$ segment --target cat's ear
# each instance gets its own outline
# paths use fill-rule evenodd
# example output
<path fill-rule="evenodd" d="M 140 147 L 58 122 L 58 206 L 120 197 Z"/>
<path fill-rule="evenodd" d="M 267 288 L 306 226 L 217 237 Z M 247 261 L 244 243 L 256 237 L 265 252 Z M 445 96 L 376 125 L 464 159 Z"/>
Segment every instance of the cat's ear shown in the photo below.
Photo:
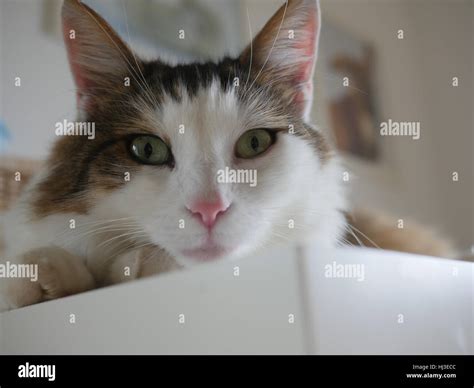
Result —
<path fill-rule="evenodd" d="M 241 55 L 240 59 L 243 64 L 251 67 L 251 77 L 258 77 L 258 82 L 262 84 L 267 83 L 277 83 L 285 88 L 291 101 L 304 118 L 308 118 L 312 100 L 312 92 L 313 86 L 312 81 L 317 52 L 320 27 L 319 0 L 288 0 L 285 4 L 276 12 Z"/>
<path fill-rule="evenodd" d="M 89 7 L 78 0 L 65 0 L 62 9 L 63 34 L 71 68 L 77 89 L 78 106 L 82 106 L 83 97 L 103 93 L 107 90 L 112 90 L 123 85 L 126 75 L 132 79 L 140 66 L 132 52 L 105 20 Z"/>

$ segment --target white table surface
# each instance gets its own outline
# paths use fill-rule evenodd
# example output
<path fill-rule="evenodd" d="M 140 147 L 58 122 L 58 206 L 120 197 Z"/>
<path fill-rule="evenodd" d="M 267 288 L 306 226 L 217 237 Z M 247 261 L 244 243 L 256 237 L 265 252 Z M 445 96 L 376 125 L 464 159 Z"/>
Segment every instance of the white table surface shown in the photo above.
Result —
<path fill-rule="evenodd" d="M 217 263 L 93 291 L 0 314 L 0 353 L 13 354 L 308 354 L 473 354 L 473 281 L 474 265 L 470 263 L 362 248 L 343 248 L 330 253 L 317 251 L 309 246 L 302 250 L 286 246 L 264 256 L 226 263 Z M 327 265 L 340 264 L 361 265 L 364 270 L 364 279 L 328 277 Z M 239 266 L 239 276 L 234 276 L 235 266 Z M 70 314 L 75 314 L 75 323 L 70 323 Z"/>

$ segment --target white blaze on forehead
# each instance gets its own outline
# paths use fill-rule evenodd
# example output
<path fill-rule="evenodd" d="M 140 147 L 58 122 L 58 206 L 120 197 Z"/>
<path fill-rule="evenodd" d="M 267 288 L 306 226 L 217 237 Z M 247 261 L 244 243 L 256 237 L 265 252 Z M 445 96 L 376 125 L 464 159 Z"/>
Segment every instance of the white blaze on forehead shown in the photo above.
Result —
<path fill-rule="evenodd" d="M 195 96 L 189 97 L 185 86 L 180 85 L 180 93 L 182 97 L 179 102 L 166 94 L 161 109 L 156 114 L 161 116 L 161 121 L 167 134 L 171 141 L 171 145 L 178 153 L 182 150 L 193 152 L 191 149 L 201 149 L 201 154 L 212 158 L 214 153 L 223 151 L 220 148 L 223 139 L 228 139 L 241 131 L 242 122 L 239 116 L 238 98 L 234 89 L 230 87 L 226 92 L 222 88 L 219 80 L 214 80 L 208 87 L 200 88 Z M 184 133 L 180 132 L 180 128 L 184 129 Z"/>

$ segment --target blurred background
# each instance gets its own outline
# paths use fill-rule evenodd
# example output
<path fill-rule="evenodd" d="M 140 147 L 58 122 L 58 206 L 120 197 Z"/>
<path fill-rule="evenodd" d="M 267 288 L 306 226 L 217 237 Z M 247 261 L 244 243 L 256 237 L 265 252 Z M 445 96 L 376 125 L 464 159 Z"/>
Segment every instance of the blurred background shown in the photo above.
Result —
<path fill-rule="evenodd" d="M 473 185 L 473 35 L 473 2 L 469 0 L 434 1 L 425 0 L 321 0 L 323 20 L 318 63 L 315 78 L 315 96 L 312 119 L 330 137 L 341 152 L 348 172 L 345 182 L 350 188 L 351 201 L 357 206 L 375 208 L 391 214 L 397 219 L 413 219 L 433 227 L 451 238 L 461 251 L 470 252 L 474 241 Z M 60 32 L 60 0 L 0 0 L 0 209 L 6 209 L 47 154 L 55 139 L 54 122 L 75 118 L 75 92 Z M 283 0 L 84 0 L 107 20 L 138 53 L 147 58 L 161 57 L 170 61 L 215 58 L 224 54 L 237 54 L 282 4 Z M 387 121 L 419 123 L 420 139 L 409 136 L 380 136 L 380 124 Z M 14 181 L 15 171 L 22 171 L 22 181 Z M 185 39 L 179 39 L 181 29 L 185 34 Z"/>

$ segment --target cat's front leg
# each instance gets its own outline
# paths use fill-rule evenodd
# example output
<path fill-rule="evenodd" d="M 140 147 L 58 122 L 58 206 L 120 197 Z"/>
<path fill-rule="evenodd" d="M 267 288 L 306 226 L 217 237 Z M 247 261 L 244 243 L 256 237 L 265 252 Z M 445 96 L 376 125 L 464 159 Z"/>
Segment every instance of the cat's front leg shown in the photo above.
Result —
<path fill-rule="evenodd" d="M 95 288 L 95 280 L 81 258 L 57 247 L 46 247 L 32 250 L 10 261 L 8 267 L 17 271 L 15 277 L 12 273 L 0 280 L 0 310 L 8 310 L 62 297 L 86 291 Z M 28 274 L 28 277 L 18 277 L 21 273 Z"/>

